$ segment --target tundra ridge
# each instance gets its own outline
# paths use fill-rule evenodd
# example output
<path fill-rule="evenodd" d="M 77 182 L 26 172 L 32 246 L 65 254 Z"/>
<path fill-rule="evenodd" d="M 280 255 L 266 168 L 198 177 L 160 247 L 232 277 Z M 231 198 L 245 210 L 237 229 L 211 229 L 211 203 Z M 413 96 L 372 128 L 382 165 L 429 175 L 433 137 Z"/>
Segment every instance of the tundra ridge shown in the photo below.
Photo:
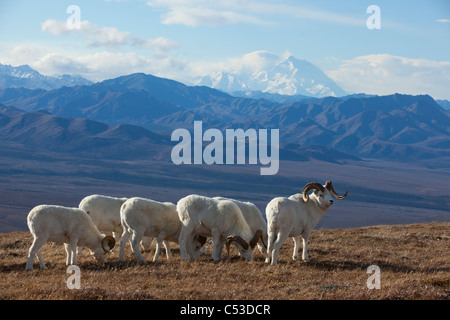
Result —
<path fill-rule="evenodd" d="M 288 241 L 281 248 L 277 267 L 263 263 L 265 256 L 256 250 L 253 263 L 246 262 L 232 245 L 229 258 L 216 263 L 211 262 L 211 247 L 207 247 L 207 254 L 189 263 L 182 261 L 177 245 L 173 246 L 173 259 L 142 265 L 138 263 L 128 245 L 125 262 L 119 264 L 117 251 L 111 252 L 106 258 L 105 265 L 101 266 L 86 254 L 77 256 L 77 263 L 81 271 L 81 290 L 71 290 L 66 287 L 67 278 L 63 246 L 47 243 L 42 246 L 42 253 L 46 260 L 48 269 L 29 273 L 25 271 L 26 257 L 33 236 L 28 232 L 0 233 L 0 268 L 2 275 L 0 286 L 0 299 L 21 300 L 99 299 L 106 300 L 158 300 L 249 300 L 317 300 L 321 299 L 368 300 L 376 299 L 403 300 L 446 300 L 450 297 L 448 248 L 450 244 L 450 222 L 400 225 L 387 225 L 342 229 L 319 229 L 313 231 L 308 249 L 311 257 L 310 262 L 292 261 L 293 241 Z M 381 271 L 381 289 L 369 290 L 366 284 L 370 275 L 366 272 L 370 265 L 377 265 Z M 149 257 L 154 253 L 146 253 Z"/>

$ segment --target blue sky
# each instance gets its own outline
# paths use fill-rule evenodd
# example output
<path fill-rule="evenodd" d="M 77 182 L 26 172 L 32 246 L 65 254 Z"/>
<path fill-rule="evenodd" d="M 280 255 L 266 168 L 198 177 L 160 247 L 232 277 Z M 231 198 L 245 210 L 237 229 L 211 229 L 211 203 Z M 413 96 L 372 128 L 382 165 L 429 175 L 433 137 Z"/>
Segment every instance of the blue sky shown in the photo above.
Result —
<path fill-rule="evenodd" d="M 144 72 L 181 81 L 190 84 L 203 75 L 248 63 L 249 54 L 260 51 L 273 53 L 281 57 L 291 54 L 297 58 L 307 60 L 316 65 L 348 92 L 363 92 L 377 94 L 387 94 L 395 92 L 414 94 L 427 93 L 438 99 L 450 99 L 450 0 L 410 1 L 345 0 L 341 1 L 238 0 L 192 0 L 188 1 L 174 0 L 92 0 L 88 1 L 42 0 L 0 0 L 0 63 L 15 65 L 28 64 L 40 72 L 48 75 L 66 73 L 79 74 L 96 81 L 136 72 Z M 381 13 L 381 30 L 369 30 L 365 22 L 371 14 L 365 12 L 370 5 L 378 5 Z M 80 8 L 81 25 L 79 30 L 68 30 L 66 22 L 70 15 L 66 9 L 73 3 Z"/>

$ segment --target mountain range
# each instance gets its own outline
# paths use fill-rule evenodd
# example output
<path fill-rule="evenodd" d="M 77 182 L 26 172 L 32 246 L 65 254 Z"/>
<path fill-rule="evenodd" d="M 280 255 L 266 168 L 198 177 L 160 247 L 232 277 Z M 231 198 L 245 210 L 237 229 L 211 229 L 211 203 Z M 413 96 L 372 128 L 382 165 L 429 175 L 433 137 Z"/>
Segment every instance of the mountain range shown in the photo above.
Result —
<path fill-rule="evenodd" d="M 65 153 L 96 159 L 112 158 L 117 160 L 146 159 L 170 161 L 170 154 L 175 142 L 170 141 L 168 136 L 155 133 L 141 127 L 128 124 L 110 125 L 100 122 L 84 118 L 59 117 L 42 110 L 31 112 L 26 112 L 17 108 L 0 105 L 0 145 L 3 150 L 16 153 L 50 152 Z M 327 162 L 337 163 L 342 160 L 356 160 L 357 158 L 344 153 L 321 146 L 302 147 L 295 144 L 284 143 L 280 144 L 280 158 L 284 160 L 297 161 L 307 161 L 313 159 L 320 159 Z"/>
<path fill-rule="evenodd" d="M 7 121 L 3 112 L 1 132 L 4 140 L 30 142 L 37 146 L 71 151 L 102 149 L 105 154 L 114 154 L 113 141 L 122 142 L 120 134 L 131 139 L 125 143 L 132 148 L 135 139 L 144 144 L 165 146 L 160 151 L 167 155 L 170 132 L 178 128 L 192 130 L 194 120 L 202 120 L 205 131 L 208 127 L 223 130 L 229 128 L 280 129 L 280 143 L 283 147 L 282 154 L 291 159 L 304 159 L 295 149 L 305 148 L 317 155 L 328 152 L 338 159 L 348 157 L 386 159 L 400 161 L 415 161 L 450 157 L 450 114 L 442 106 L 446 106 L 445 100 L 438 103 L 427 95 L 414 96 L 397 94 L 385 96 L 358 94 L 335 97 L 311 97 L 311 92 L 305 89 L 306 83 L 323 83 L 330 91 L 324 91 L 320 94 L 331 93 L 335 95 L 345 94 L 319 70 L 307 62 L 290 56 L 283 59 L 265 52 L 256 52 L 257 59 L 265 61 L 252 69 L 237 72 L 233 75 L 253 77 L 253 81 L 247 79 L 245 88 L 227 87 L 227 91 L 241 89 L 232 94 L 203 85 L 189 86 L 176 81 L 142 73 L 137 73 L 93 83 L 85 79 L 69 76 L 58 79 L 44 76 L 27 66 L 15 67 L 0 65 L 0 80 L 12 76 L 16 82 L 0 82 L 0 103 L 13 109 L 6 114 L 15 116 Z M 271 82 L 272 77 L 290 79 L 295 89 L 292 95 L 286 95 Z M 17 87 L 21 78 L 29 87 Z M 46 131 L 34 136 L 26 133 L 41 131 Z M 264 76 L 253 74 L 264 69 Z M 312 148 L 322 151 L 318 154 L 312 152 Z M 270 85 L 275 90 L 269 90 L 265 85 Z M 73 124 L 70 119 L 77 119 Z"/>
<path fill-rule="evenodd" d="M 118 159 L 142 158 L 157 159 L 167 155 L 170 147 L 168 138 L 149 131 L 141 127 L 125 124 L 112 126 L 99 122 L 83 118 L 65 118 L 52 115 L 45 111 L 25 112 L 19 109 L 0 105 L 0 144 L 4 149 L 32 153 L 37 151 L 44 152 L 70 153 L 75 156 L 80 155 L 92 158 L 106 158 L 111 157 Z"/>
<path fill-rule="evenodd" d="M 23 65 L 15 67 L 8 65 L 0 64 L 0 87 L 8 88 L 12 87 L 34 89 L 42 88 L 41 89 L 49 90 L 59 88 L 64 86 L 87 85 L 92 84 L 92 82 L 80 76 L 68 75 L 66 74 L 54 77 L 46 76 L 41 74 L 27 65 Z"/>
<path fill-rule="evenodd" d="M 64 87 L 47 91 L 42 89 L 6 88 L 0 89 L 0 103 L 18 108 L 26 112 L 44 110 L 47 116 L 88 119 L 103 123 L 108 126 L 128 125 L 139 126 L 167 137 L 176 128 L 192 129 L 194 119 L 203 121 L 204 129 L 213 128 L 224 130 L 228 128 L 276 128 L 280 129 L 280 144 L 292 144 L 305 147 L 320 146 L 356 157 L 387 159 L 401 161 L 412 161 L 446 157 L 450 157 L 450 117 L 430 96 L 424 95 L 415 96 L 398 94 L 383 96 L 353 95 L 339 98 L 333 97 L 304 99 L 297 102 L 279 103 L 262 98 L 258 99 L 235 97 L 221 91 L 204 86 L 188 86 L 175 81 L 139 73 L 107 80 L 89 85 L 79 85 L 72 87 Z"/>
<path fill-rule="evenodd" d="M 253 122 L 265 128 L 280 127 L 280 139 L 286 142 L 294 142 L 301 145 L 309 145 L 318 144 L 362 157 L 409 161 L 450 156 L 450 119 L 438 104 L 428 95 L 415 96 L 395 94 L 379 97 L 340 99 L 330 97 L 303 103 L 292 103 L 284 105 L 269 113 L 253 118 Z"/>

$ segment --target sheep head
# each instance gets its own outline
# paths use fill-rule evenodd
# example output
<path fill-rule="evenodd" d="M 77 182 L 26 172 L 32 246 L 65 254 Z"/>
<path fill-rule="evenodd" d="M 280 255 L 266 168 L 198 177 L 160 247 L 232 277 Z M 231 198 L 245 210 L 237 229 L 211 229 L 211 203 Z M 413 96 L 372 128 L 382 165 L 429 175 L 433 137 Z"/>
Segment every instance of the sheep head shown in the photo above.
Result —
<path fill-rule="evenodd" d="M 229 252 L 230 246 L 233 241 L 240 245 L 244 251 L 240 251 L 242 255 L 245 259 L 250 260 L 252 259 L 252 253 L 254 248 L 258 242 L 261 237 L 262 240 L 262 234 L 263 234 L 262 230 L 257 230 L 252 238 L 248 244 L 241 236 L 235 234 L 231 235 L 226 238 L 226 242 L 227 254 L 229 258 Z"/>
<path fill-rule="evenodd" d="M 306 184 L 302 191 L 303 200 L 307 202 L 309 201 L 309 197 L 308 192 L 311 190 L 315 190 L 323 192 L 326 190 L 336 197 L 336 198 L 340 200 L 344 199 L 347 195 L 348 191 L 343 195 L 341 196 L 336 193 L 332 184 L 332 181 L 327 181 L 325 185 L 324 186 L 319 183 L 315 182 L 313 182 Z"/>
<path fill-rule="evenodd" d="M 308 192 L 313 189 L 316 190 L 324 192 L 325 190 L 324 186 L 323 186 L 319 183 L 315 182 L 311 182 L 307 184 L 306 184 L 302 190 L 302 194 L 304 202 L 308 202 L 309 201 L 309 197 Z"/>
<path fill-rule="evenodd" d="M 233 241 L 239 244 L 244 250 L 248 250 L 249 245 L 241 236 L 234 234 L 232 234 L 226 238 L 226 245 L 227 253 L 228 257 L 229 255 L 230 246 Z"/>

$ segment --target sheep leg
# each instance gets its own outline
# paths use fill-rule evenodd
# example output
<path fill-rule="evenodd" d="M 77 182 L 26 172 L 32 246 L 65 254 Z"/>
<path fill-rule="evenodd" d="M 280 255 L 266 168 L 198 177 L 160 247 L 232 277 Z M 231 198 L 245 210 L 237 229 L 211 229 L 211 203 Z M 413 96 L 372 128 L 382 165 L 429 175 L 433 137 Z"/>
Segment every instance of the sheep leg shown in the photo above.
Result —
<path fill-rule="evenodd" d="M 132 248 L 139 262 L 146 264 L 147 263 L 146 261 L 141 254 L 140 250 L 139 249 L 140 244 L 143 234 L 143 232 L 139 230 L 133 230 L 133 232 L 131 236 L 131 240 Z"/>
<path fill-rule="evenodd" d="M 187 261 L 191 261 L 193 256 L 188 252 L 188 246 L 191 239 L 193 239 L 192 228 L 182 226 L 179 238 L 180 254 L 183 260 Z"/>
<path fill-rule="evenodd" d="M 124 249 L 129 238 L 130 234 L 124 226 L 123 231 L 120 241 L 119 257 L 119 261 L 124 261 Z"/>
<path fill-rule="evenodd" d="M 212 238 L 213 242 L 213 246 L 212 259 L 215 261 L 220 261 L 221 259 L 222 251 L 224 243 L 225 242 L 221 241 L 221 236 L 219 231 L 215 228 L 214 227 L 211 231 Z"/>
<path fill-rule="evenodd" d="M 164 240 L 163 243 L 164 246 L 166 251 L 166 257 L 168 260 L 172 258 L 172 254 L 169 241 Z"/>
<path fill-rule="evenodd" d="M 310 259 L 307 253 L 307 249 L 308 245 L 309 234 L 302 237 L 303 239 L 303 246 L 302 259 L 305 261 L 309 261 Z"/>
<path fill-rule="evenodd" d="M 114 231 L 113 230 L 112 235 L 115 240 L 117 245 L 120 242 L 121 238 L 121 230 L 119 231 L 116 226 L 116 231 Z M 111 248 L 111 251 L 112 253 L 115 248 L 115 246 L 112 250 Z"/>
<path fill-rule="evenodd" d="M 118 232 L 112 232 L 112 235 L 116 241 L 117 244 L 120 240 L 121 236 L 122 235 Z"/>
<path fill-rule="evenodd" d="M 195 250 L 194 241 L 195 236 L 193 233 L 190 237 L 188 242 L 187 243 L 187 247 L 188 253 L 190 257 L 191 260 L 193 260 L 197 258 L 199 254 L 198 250 Z"/>
<path fill-rule="evenodd" d="M 71 252 L 70 260 L 70 264 L 72 265 L 76 265 L 76 252 L 78 239 L 70 239 L 70 245 L 69 243 L 70 249 L 70 254 Z"/>
<path fill-rule="evenodd" d="M 159 241 L 156 242 L 156 246 L 155 253 L 153 258 L 153 262 L 156 262 L 159 256 L 160 249 L 161 245 L 161 242 Z"/>
<path fill-rule="evenodd" d="M 29 253 L 27 259 L 26 266 L 26 270 L 32 270 L 33 268 L 33 264 L 35 256 L 37 256 L 40 264 L 40 268 L 43 269 L 47 269 L 43 260 L 41 254 L 40 250 L 42 246 L 46 241 L 46 239 L 37 237 L 35 238 L 34 238 L 33 242 L 29 250 Z"/>
<path fill-rule="evenodd" d="M 153 262 L 156 262 L 158 259 L 161 247 L 163 240 L 166 236 L 167 235 L 163 232 L 159 233 L 156 239 L 156 248 L 155 253 L 153 258 Z M 167 252 L 167 249 L 166 250 Z"/>
<path fill-rule="evenodd" d="M 280 232 L 278 232 L 276 240 L 274 241 L 272 253 L 272 265 L 276 265 L 280 249 L 282 245 L 286 240 L 288 238 L 288 234 L 283 234 Z"/>
<path fill-rule="evenodd" d="M 66 265 L 67 267 L 70 263 L 71 259 L 71 252 L 69 248 L 69 244 L 65 243 L 64 242 L 64 246 L 66 254 Z"/>
<path fill-rule="evenodd" d="M 268 237 L 266 255 L 265 263 L 269 263 L 271 262 L 271 258 L 270 257 L 272 253 L 273 249 L 273 245 L 276 238 L 275 232 L 274 231 L 270 231 L 269 233 L 268 231 Z"/>
<path fill-rule="evenodd" d="M 257 243 L 258 250 L 263 254 L 267 253 L 266 252 L 264 244 L 262 240 L 258 240 L 260 241 Z"/>
<path fill-rule="evenodd" d="M 298 237 L 293 237 L 294 245 L 293 254 L 292 259 L 295 261 L 299 260 L 298 259 L 298 254 L 300 246 L 300 236 L 296 236 Z"/>
<path fill-rule="evenodd" d="M 39 249 L 36 254 L 37 257 L 40 265 L 41 270 L 42 269 L 47 269 L 47 268 L 43 260 L 41 252 L 41 249 Z"/>

